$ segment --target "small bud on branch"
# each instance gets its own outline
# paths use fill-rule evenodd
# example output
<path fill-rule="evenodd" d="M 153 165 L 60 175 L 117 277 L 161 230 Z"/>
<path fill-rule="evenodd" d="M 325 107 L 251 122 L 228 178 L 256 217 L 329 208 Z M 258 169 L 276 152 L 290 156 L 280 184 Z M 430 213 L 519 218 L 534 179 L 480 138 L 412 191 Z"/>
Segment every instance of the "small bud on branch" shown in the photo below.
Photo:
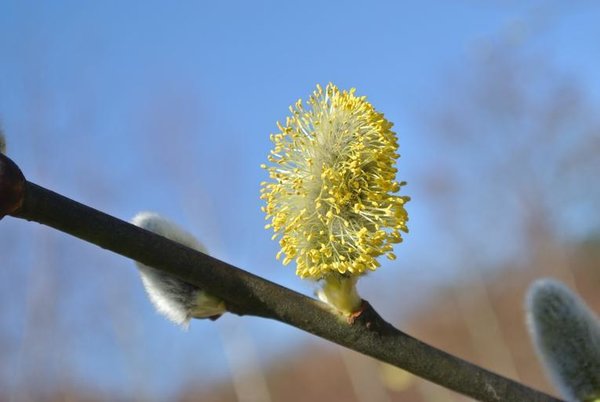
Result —
<path fill-rule="evenodd" d="M 3 153 L 0 151 L 0 219 L 7 215 L 13 214 L 21 208 L 23 202 L 26 182 L 24 175 L 15 163 Z"/>

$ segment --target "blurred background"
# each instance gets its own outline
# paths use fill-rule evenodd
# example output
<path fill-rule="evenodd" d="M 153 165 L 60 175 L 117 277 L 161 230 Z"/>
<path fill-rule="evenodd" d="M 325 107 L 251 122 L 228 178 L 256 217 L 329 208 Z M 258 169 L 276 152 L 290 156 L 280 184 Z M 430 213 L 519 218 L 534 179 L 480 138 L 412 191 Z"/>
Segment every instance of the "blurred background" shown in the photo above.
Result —
<path fill-rule="evenodd" d="M 260 168 L 271 147 L 269 136 L 298 98 L 306 99 L 318 83 L 354 87 L 393 122 L 400 141 L 399 179 L 408 181 L 410 233 L 396 249 L 397 259 L 360 281 L 359 290 L 391 323 L 428 343 L 534 387 L 554 393 L 535 358 L 525 329 L 523 303 L 526 288 L 536 278 L 552 275 L 577 290 L 593 309 L 600 312 L 600 188 L 598 178 L 600 171 L 600 6 L 594 2 L 540 1 L 298 2 L 254 1 L 100 2 L 3 0 L 0 4 L 0 121 L 8 139 L 8 153 L 32 181 L 121 218 L 129 219 L 140 210 L 153 210 L 183 225 L 205 243 L 213 256 L 309 295 L 315 290 L 274 259 L 277 247 L 264 227 L 258 184 L 267 176 Z M 131 261 L 37 224 L 6 218 L 0 224 L 0 399 L 4 401 L 382 401 L 466 401 L 464 397 L 284 325 L 258 318 L 225 316 L 215 322 L 195 320 L 185 332 L 154 312 Z"/>

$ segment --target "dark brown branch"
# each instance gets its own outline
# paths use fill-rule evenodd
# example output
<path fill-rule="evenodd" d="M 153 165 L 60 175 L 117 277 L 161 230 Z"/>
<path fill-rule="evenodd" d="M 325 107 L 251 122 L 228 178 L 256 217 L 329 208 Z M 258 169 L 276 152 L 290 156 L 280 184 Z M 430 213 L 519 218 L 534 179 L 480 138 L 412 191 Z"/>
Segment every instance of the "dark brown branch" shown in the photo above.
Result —
<path fill-rule="evenodd" d="M 224 300 L 230 312 L 240 315 L 251 315 L 278 320 L 351 349 L 406 370 L 430 381 L 482 401 L 537 402 L 560 401 L 555 398 L 493 373 L 428 345 L 398 330 L 382 319 L 366 301 L 365 310 L 354 323 L 350 324 L 324 304 L 211 257 L 79 203 L 25 180 L 15 164 L 4 155 L 0 155 L 0 206 L 10 205 L 0 212 L 0 216 L 8 215 L 44 224 L 114 252 L 162 270 L 205 289 Z"/>

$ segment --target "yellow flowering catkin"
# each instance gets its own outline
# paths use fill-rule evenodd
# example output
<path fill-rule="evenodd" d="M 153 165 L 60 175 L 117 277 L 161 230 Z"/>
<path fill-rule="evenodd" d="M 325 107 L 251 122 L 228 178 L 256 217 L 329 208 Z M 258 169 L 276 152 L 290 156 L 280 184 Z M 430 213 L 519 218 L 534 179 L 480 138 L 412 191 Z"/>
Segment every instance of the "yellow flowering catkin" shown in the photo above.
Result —
<path fill-rule="evenodd" d="M 261 166 L 268 170 L 271 181 L 261 182 L 261 197 L 267 204 L 262 208 L 270 222 L 265 228 L 272 228 L 281 248 L 276 258 L 283 256 L 284 266 L 295 259 L 297 266 L 296 274 L 303 278 L 322 279 L 333 273 L 349 276 L 356 276 L 375 269 L 380 265 L 376 258 L 385 253 L 389 259 L 395 259 L 391 244 L 402 242 L 401 231 L 407 232 L 407 213 L 404 206 L 410 197 L 395 195 L 405 183 L 396 181 L 397 139 L 390 122 L 363 97 L 356 96 L 354 89 L 341 91 L 331 83 L 323 90 L 319 84 L 305 105 L 299 100 L 290 108 L 291 116 L 287 118 L 285 125 L 278 123 L 279 133 L 270 135 L 274 146 L 268 158 L 270 164 Z"/>

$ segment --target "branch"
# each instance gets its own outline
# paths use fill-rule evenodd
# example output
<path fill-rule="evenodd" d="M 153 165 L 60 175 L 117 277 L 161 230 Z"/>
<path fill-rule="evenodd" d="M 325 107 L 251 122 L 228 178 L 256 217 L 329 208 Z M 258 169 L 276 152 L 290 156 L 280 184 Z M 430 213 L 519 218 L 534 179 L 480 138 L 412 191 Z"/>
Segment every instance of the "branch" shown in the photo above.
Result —
<path fill-rule="evenodd" d="M 381 318 L 368 302 L 364 302 L 364 312 L 351 324 L 330 309 L 327 305 L 216 259 L 67 198 L 26 180 L 15 163 L 0 153 L 0 219 L 6 215 L 44 224 L 124 256 L 169 273 L 206 290 L 225 301 L 228 311 L 238 315 L 249 315 L 274 319 L 405 370 L 430 381 L 481 401 L 536 402 L 560 402 L 560 400 L 479 367 L 422 342 L 398 330 Z"/>

